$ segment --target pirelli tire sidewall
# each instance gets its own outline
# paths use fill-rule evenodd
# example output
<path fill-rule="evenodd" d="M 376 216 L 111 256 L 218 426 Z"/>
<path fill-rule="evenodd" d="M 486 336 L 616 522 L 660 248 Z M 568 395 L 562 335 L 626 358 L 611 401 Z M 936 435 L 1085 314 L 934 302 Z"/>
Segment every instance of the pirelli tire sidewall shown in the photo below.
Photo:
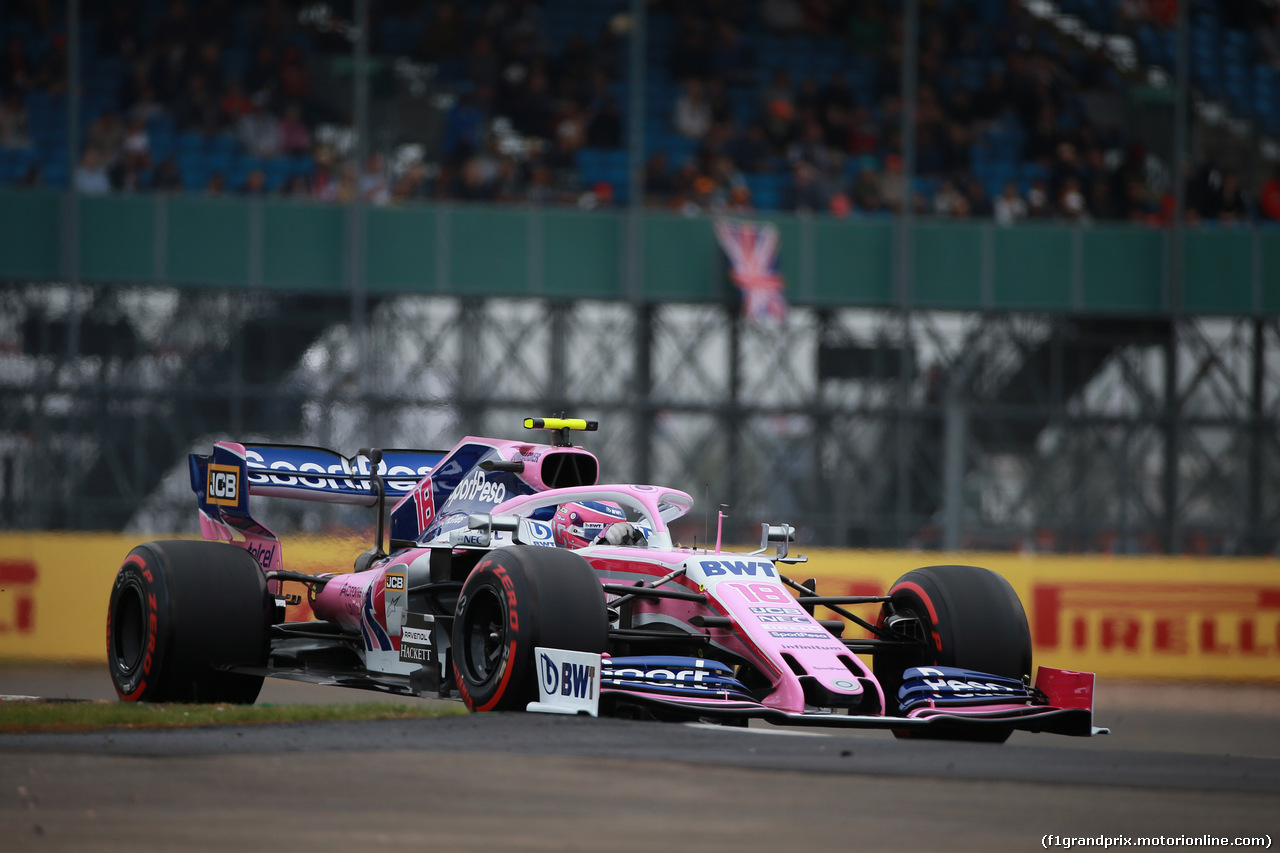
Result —
<path fill-rule="evenodd" d="M 896 708 L 904 669 L 914 666 L 934 665 L 956 667 L 1020 680 L 1031 675 L 1032 648 L 1028 622 L 1020 600 L 1007 579 L 983 567 L 946 565 L 916 569 L 899 578 L 889 593 L 895 613 L 914 615 L 926 642 L 922 649 L 890 650 L 873 658 L 873 672 L 882 685 L 891 714 Z M 1010 730 L 976 731 L 940 731 L 941 736 L 962 739 L 1004 741 Z M 935 734 L 921 735 L 903 731 L 898 736 L 940 736 Z M 887 607 L 879 616 L 882 625 L 887 615 Z"/>
<path fill-rule="evenodd" d="M 568 551 L 534 546 L 515 546 L 496 550 L 481 560 L 469 575 L 460 594 L 454 620 L 451 654 L 453 675 L 464 703 L 473 711 L 520 711 L 537 698 L 537 675 L 533 656 L 536 646 L 597 653 L 605 651 L 608 627 L 604 593 L 597 575 L 583 558 Z M 486 624 L 494 627 L 492 643 L 485 645 Z M 485 650 L 498 655 L 490 660 Z"/>
<path fill-rule="evenodd" d="M 145 543 L 132 550 L 118 572 L 108 605 L 107 648 L 110 673 L 117 693 L 123 701 L 253 703 L 261 687 L 262 677 L 226 672 L 226 666 L 265 666 L 267 658 L 271 613 L 265 578 L 257 561 L 242 548 L 223 543 L 184 540 Z"/>
<path fill-rule="evenodd" d="M 107 643 L 108 661 L 114 686 L 120 698 L 125 701 L 150 701 L 162 692 L 161 675 L 165 670 L 163 657 L 170 646 L 170 611 L 168 587 L 154 554 L 144 545 L 136 548 L 127 556 L 116 577 L 110 597 L 107 620 Z"/>

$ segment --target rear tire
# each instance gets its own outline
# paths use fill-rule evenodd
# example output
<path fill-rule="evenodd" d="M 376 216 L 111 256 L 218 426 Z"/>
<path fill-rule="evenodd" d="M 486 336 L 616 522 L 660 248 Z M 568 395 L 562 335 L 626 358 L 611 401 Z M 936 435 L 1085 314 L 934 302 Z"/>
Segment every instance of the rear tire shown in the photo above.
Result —
<path fill-rule="evenodd" d="M 226 666 L 265 666 L 267 656 L 271 613 L 265 578 L 257 560 L 241 548 L 222 543 L 198 541 L 167 541 L 142 544 L 131 551 L 118 573 L 110 597 L 107 627 L 108 664 L 115 689 L 123 701 L 235 703 L 252 705 L 260 690 L 264 677 L 227 672 Z"/>
<path fill-rule="evenodd" d="M 522 710 L 538 697 L 534 647 L 600 653 L 606 650 L 608 623 L 603 589 L 597 574 L 583 558 L 567 551 L 531 546 L 514 546 L 495 550 L 480 561 L 464 583 L 455 614 L 451 654 L 455 679 L 466 706 L 474 711 Z"/>
<path fill-rule="evenodd" d="M 898 580 L 889 592 L 892 608 L 883 608 L 879 620 L 882 626 L 890 615 L 912 618 L 926 644 L 918 649 L 887 649 L 875 655 L 872 669 L 883 689 L 890 714 L 895 712 L 904 671 L 911 667 L 933 665 L 955 667 L 1018 679 L 1031 676 L 1032 648 L 1026 614 L 1015 591 L 1004 577 L 984 568 L 954 565 L 929 567 L 913 570 Z M 1006 741 L 1013 729 L 976 727 L 919 731 L 894 731 L 898 737 L 921 737 L 998 742 Z"/>

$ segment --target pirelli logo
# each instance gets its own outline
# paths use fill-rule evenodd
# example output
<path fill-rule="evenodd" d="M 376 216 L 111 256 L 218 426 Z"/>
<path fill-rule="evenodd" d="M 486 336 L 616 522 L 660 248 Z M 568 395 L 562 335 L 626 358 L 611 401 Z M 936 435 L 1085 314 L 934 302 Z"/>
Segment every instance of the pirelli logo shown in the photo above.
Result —
<path fill-rule="evenodd" d="M 239 470 L 236 466 L 209 464 L 206 493 L 206 502 L 210 504 L 229 506 L 237 505 L 239 498 L 240 481 Z"/>
<path fill-rule="evenodd" d="M 1064 582 L 1033 585 L 1034 643 L 1038 650 L 1181 658 L 1280 658 L 1280 587 L 1235 584 Z"/>

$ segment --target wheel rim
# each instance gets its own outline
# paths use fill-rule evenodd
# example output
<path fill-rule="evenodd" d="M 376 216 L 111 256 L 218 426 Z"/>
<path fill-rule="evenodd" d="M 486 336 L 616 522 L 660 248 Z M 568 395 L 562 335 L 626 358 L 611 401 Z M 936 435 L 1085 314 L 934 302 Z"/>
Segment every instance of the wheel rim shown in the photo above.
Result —
<path fill-rule="evenodd" d="M 468 677 L 479 683 L 484 683 L 495 677 L 500 670 L 507 650 L 505 641 L 507 617 L 501 598 L 491 589 L 483 587 L 474 592 L 466 610 L 463 626 L 466 643 L 463 652 Z"/>
<path fill-rule="evenodd" d="M 117 601 L 117 608 L 113 623 L 113 646 L 118 665 L 123 673 L 130 674 L 136 670 L 142 661 L 145 648 L 146 628 L 146 610 L 141 591 L 135 584 L 129 584 L 122 591 Z"/>

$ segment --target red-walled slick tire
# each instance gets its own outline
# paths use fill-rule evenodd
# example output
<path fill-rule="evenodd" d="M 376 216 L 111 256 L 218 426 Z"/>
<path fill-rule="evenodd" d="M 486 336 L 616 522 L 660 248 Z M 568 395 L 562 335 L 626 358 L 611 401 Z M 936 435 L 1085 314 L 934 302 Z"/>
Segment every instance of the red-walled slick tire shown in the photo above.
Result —
<path fill-rule="evenodd" d="M 271 613 L 265 578 L 257 561 L 242 548 L 223 543 L 196 541 L 149 542 L 132 549 L 119 570 L 110 597 L 107 625 L 107 648 L 110 673 L 116 690 L 123 701 L 171 702 L 254 703 L 264 678 L 225 671 L 228 666 L 265 666 L 268 648 Z"/>
<path fill-rule="evenodd" d="M 567 551 L 531 546 L 514 546 L 495 550 L 481 560 L 465 581 L 455 613 L 451 651 L 454 676 L 466 706 L 475 711 L 521 710 L 538 696 L 534 656 L 535 646 L 598 653 L 605 651 L 609 624 L 601 580 L 582 557 Z"/>
<path fill-rule="evenodd" d="M 951 565 L 920 568 L 907 573 L 894 584 L 889 593 L 892 601 L 881 610 L 879 624 L 898 619 L 897 630 L 923 638 L 925 643 L 917 649 L 886 649 L 874 655 L 873 670 L 884 691 L 889 713 L 895 713 L 904 671 L 911 667 L 933 665 L 955 667 L 1017 679 L 1031 676 L 1032 647 L 1026 614 L 1016 593 L 1005 578 L 983 567 Z M 1004 742 L 1012 732 L 1009 728 L 967 728 L 894 731 L 900 737 L 921 737 Z"/>

